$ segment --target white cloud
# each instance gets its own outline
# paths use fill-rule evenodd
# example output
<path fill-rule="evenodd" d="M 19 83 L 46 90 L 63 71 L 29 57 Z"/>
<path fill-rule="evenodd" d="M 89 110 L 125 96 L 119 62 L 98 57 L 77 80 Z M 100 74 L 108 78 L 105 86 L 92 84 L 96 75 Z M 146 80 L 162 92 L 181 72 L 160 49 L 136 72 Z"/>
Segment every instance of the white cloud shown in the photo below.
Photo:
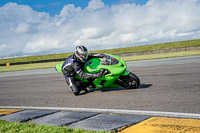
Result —
<path fill-rule="evenodd" d="M 71 4 L 64 6 L 59 15 L 51 16 L 47 13 L 34 11 L 33 9 L 25 5 L 19 5 L 15 3 L 9 3 L 1 7 L 0 8 L 0 57 L 5 56 L 21 55 L 26 54 L 32 55 L 37 54 L 46 54 L 58 52 L 70 52 L 74 51 L 75 46 L 81 44 L 86 46 L 89 50 L 93 50 L 107 48 L 114 48 L 119 47 L 140 45 L 165 42 L 200 38 L 200 0 L 149 0 L 146 5 L 127 4 L 121 4 L 110 6 L 106 5 L 100 0 L 91 0 L 86 8 L 82 9 Z M 124 1 L 120 2 L 124 3 Z"/>
<path fill-rule="evenodd" d="M 100 0 L 91 0 L 88 4 L 87 10 L 88 9 L 97 9 L 105 7 L 105 4 Z"/>
<path fill-rule="evenodd" d="M 3 52 L 6 48 L 7 47 L 6 44 L 2 44 L 1 46 L 0 44 L 0 52 Z"/>
<path fill-rule="evenodd" d="M 120 37 L 121 41 L 124 42 L 131 41 L 135 39 L 133 34 L 131 33 L 127 33 L 129 34 L 121 34 Z"/>
<path fill-rule="evenodd" d="M 14 32 L 15 30 L 15 33 L 28 33 L 29 32 L 31 27 L 30 24 L 22 23 L 21 23 L 15 28 Z"/>
<path fill-rule="evenodd" d="M 76 8 L 75 7 L 73 4 L 69 4 L 69 5 L 64 6 L 61 12 L 60 11 L 60 16 L 64 17 L 69 16 L 70 17 L 77 13 L 81 11 L 81 8 L 80 7 Z"/>
<path fill-rule="evenodd" d="M 50 36 L 45 36 L 41 37 L 37 39 L 36 40 L 31 42 L 27 42 L 27 43 L 24 49 L 23 48 L 23 52 L 28 54 L 29 53 L 35 53 L 47 51 L 59 48 L 62 48 L 63 46 L 58 39 L 56 39 Z"/>

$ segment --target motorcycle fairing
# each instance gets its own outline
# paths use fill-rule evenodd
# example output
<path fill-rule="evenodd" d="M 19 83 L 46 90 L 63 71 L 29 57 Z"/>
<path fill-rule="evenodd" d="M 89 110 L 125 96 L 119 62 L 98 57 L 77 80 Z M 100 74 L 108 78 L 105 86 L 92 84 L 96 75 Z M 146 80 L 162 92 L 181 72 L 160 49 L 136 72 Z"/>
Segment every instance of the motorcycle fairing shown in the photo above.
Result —
<path fill-rule="evenodd" d="M 96 78 L 93 82 L 97 89 L 99 88 L 118 87 L 120 86 L 117 84 L 115 84 L 115 82 L 121 75 L 124 76 L 128 75 L 130 72 L 127 70 L 126 69 L 127 67 L 125 61 L 121 58 L 117 56 L 108 54 L 106 54 L 106 59 L 101 60 L 98 58 L 93 58 L 86 62 L 85 66 L 84 67 L 83 71 L 87 73 L 94 73 L 99 72 L 102 68 L 105 69 L 109 70 L 110 73 L 103 76 L 104 77 Z M 62 73 L 62 63 L 56 65 L 56 70 L 61 73 Z M 84 82 L 88 82 L 88 80 L 80 78 L 76 73 L 75 78 L 82 80 Z"/>

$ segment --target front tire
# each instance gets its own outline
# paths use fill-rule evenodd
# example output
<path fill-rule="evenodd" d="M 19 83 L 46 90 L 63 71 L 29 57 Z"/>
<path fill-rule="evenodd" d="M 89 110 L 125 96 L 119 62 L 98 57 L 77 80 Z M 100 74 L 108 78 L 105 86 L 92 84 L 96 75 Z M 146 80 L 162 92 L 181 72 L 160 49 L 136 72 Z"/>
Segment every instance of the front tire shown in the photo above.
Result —
<path fill-rule="evenodd" d="M 140 84 L 140 80 L 136 75 L 131 72 L 130 71 L 129 75 L 125 76 L 120 76 L 118 80 L 118 84 L 123 87 L 127 89 L 133 89 L 138 88 Z"/>
<path fill-rule="evenodd" d="M 131 81 L 133 89 L 136 88 L 138 88 L 140 84 L 140 80 L 136 75 L 131 72 L 130 71 L 129 75 L 128 75 Z"/>

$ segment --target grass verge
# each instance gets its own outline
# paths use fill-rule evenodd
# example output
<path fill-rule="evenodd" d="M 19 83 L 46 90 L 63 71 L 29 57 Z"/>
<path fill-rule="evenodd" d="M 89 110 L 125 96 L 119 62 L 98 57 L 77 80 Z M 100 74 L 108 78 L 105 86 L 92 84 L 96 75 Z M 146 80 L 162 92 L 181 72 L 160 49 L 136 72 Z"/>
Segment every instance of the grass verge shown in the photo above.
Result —
<path fill-rule="evenodd" d="M 166 53 L 152 54 L 146 55 L 130 56 L 124 57 L 122 58 L 126 61 L 131 61 L 146 60 L 155 59 L 170 58 L 180 57 L 191 56 L 200 55 L 200 50 L 193 50 L 189 51 L 184 51 L 176 52 Z"/>
<path fill-rule="evenodd" d="M 165 43 L 155 44 L 145 45 L 133 47 L 128 47 L 122 48 L 112 49 L 102 50 L 96 51 L 94 52 L 101 53 L 108 53 L 112 54 L 119 53 L 123 53 L 134 52 L 145 51 L 158 50 L 165 49 L 178 48 L 183 47 L 196 46 L 200 46 L 200 39 L 195 39 L 197 40 L 191 40 L 183 41 L 173 42 Z"/>
<path fill-rule="evenodd" d="M 169 58 L 180 57 L 191 56 L 200 55 L 200 50 L 193 50 L 189 51 L 184 51 L 176 52 L 166 53 L 154 54 L 146 55 L 130 56 L 124 57 L 122 58 L 126 61 L 130 61 L 147 60 L 154 59 Z M 48 63 L 39 63 L 31 64 L 19 65 L 15 65 L 7 67 L 5 66 L 0 66 L 0 72 L 8 72 L 13 71 L 30 70 L 37 69 L 54 68 L 56 65 L 57 64 L 62 62 L 50 62 Z"/>
<path fill-rule="evenodd" d="M 37 125 L 32 123 L 24 124 L 26 123 L 14 122 L 9 122 L 4 120 L 0 120 L 0 133 L 109 133 L 105 131 L 88 131 L 81 129 L 73 129 L 63 126 L 57 126 L 41 125 Z"/>

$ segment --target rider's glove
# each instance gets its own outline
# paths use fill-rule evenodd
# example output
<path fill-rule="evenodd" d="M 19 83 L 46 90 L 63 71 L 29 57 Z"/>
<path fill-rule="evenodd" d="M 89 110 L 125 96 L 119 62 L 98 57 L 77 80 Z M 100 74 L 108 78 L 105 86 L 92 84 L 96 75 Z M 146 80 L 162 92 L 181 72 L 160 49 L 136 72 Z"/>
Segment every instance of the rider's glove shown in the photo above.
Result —
<path fill-rule="evenodd" d="M 99 78 L 103 76 L 104 69 L 101 69 L 98 73 L 95 73 L 96 75 L 95 74 L 96 78 Z"/>
<path fill-rule="evenodd" d="M 104 75 L 109 73 L 108 70 L 104 69 L 101 69 L 100 72 L 93 74 L 94 78 L 99 78 L 103 76 Z"/>

